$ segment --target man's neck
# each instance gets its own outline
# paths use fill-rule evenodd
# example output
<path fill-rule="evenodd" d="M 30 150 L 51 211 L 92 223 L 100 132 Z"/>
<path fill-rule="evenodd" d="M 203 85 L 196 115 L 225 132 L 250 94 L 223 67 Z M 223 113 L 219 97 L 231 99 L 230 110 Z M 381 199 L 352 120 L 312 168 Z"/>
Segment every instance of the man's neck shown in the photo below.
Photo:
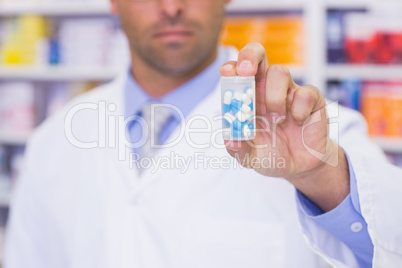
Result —
<path fill-rule="evenodd" d="M 193 78 L 206 69 L 209 65 L 213 63 L 217 56 L 217 50 L 216 50 L 208 56 L 204 61 L 191 71 L 185 74 L 176 76 L 165 74 L 151 67 L 138 58 L 132 55 L 132 66 L 133 66 L 131 71 L 133 76 L 136 81 L 147 94 L 154 98 L 159 98 L 164 96 L 177 88 Z"/>

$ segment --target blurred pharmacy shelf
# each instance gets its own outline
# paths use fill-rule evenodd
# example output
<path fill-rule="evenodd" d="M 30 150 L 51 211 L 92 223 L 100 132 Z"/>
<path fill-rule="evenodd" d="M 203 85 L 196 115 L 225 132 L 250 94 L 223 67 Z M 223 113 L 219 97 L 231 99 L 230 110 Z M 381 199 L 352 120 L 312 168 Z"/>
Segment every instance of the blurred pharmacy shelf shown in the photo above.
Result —
<path fill-rule="evenodd" d="M 372 138 L 372 140 L 378 144 L 385 152 L 390 153 L 402 154 L 402 138 Z"/>
<path fill-rule="evenodd" d="M 99 81 L 103 81 L 112 80 L 118 74 L 121 69 L 117 68 L 82 68 L 60 67 L 6 67 L 2 66 L 0 69 L 0 79 L 24 79 L 34 81 Z"/>
<path fill-rule="evenodd" d="M 356 78 L 364 80 L 377 80 L 398 79 L 402 78 L 402 65 L 364 65 L 336 64 L 332 64 L 327 66 L 327 79 L 334 80 L 340 80 L 345 79 Z"/>
<path fill-rule="evenodd" d="M 33 1 L 27 2 L 19 1 L 11 2 L 0 2 L 0 16 L 10 16 L 27 14 L 48 15 L 54 16 L 61 15 L 102 15 L 110 13 L 110 7 L 108 1 L 81 1 L 83 2 L 65 1 L 39 2 Z"/>
<path fill-rule="evenodd" d="M 12 133 L 0 132 L 0 144 L 5 145 L 24 145 L 27 141 L 30 134 L 31 133 Z"/>

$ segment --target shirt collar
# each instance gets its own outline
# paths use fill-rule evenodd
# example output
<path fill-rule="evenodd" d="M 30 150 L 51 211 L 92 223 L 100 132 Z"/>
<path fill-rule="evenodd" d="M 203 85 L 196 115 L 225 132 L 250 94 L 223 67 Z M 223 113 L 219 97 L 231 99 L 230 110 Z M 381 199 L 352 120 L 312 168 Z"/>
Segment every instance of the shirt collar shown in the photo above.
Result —
<path fill-rule="evenodd" d="M 142 89 L 132 76 L 130 67 L 127 73 L 127 79 L 125 89 L 125 116 L 128 117 L 135 114 L 138 114 L 146 102 L 159 102 L 173 105 L 180 109 L 185 116 L 187 116 L 195 106 L 214 90 L 220 78 L 219 69 L 229 58 L 229 52 L 227 48 L 219 47 L 218 54 L 214 62 L 199 74 L 163 97 L 159 99 L 152 98 Z M 180 116 L 176 113 L 172 113 L 176 119 L 180 120 Z"/>

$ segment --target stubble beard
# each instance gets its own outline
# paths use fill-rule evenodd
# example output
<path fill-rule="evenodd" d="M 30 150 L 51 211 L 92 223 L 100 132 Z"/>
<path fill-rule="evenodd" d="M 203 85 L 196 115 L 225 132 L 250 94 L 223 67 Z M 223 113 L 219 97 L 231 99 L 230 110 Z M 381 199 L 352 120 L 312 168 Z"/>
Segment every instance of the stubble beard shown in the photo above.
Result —
<path fill-rule="evenodd" d="M 219 29 L 217 29 L 218 33 L 212 33 L 202 40 L 190 40 L 189 43 L 185 43 L 173 42 L 160 45 L 156 45 L 151 42 L 153 34 L 158 32 L 166 28 L 166 25 L 174 26 L 178 24 L 184 25 L 184 28 L 192 31 L 195 36 L 189 38 L 197 38 L 197 32 L 201 37 L 202 26 L 196 22 L 192 21 L 165 21 L 152 26 L 145 30 L 142 34 L 138 34 L 140 31 L 135 31 L 137 34 L 132 33 L 131 50 L 139 59 L 152 68 L 163 74 L 173 76 L 180 76 L 188 74 L 195 70 L 205 62 L 215 51 L 218 45 Z M 138 36 L 142 36 L 145 38 L 138 38 Z"/>

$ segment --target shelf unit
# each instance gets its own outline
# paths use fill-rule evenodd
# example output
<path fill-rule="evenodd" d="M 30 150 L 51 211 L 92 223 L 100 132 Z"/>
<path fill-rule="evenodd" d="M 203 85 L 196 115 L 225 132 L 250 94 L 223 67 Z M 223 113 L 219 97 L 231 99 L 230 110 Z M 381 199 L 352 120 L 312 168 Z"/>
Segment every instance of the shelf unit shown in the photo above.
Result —
<path fill-rule="evenodd" d="M 325 80 L 357 79 L 368 80 L 385 80 L 402 79 L 402 65 L 390 65 L 368 64 L 359 65 L 355 64 L 327 64 L 325 61 L 322 66 L 325 70 Z M 402 1 L 394 0 L 377 1 L 375 0 L 325 0 L 325 8 L 322 10 L 325 12 L 329 9 L 359 9 L 363 8 L 369 10 L 385 10 L 402 11 Z M 387 153 L 402 154 L 402 138 L 391 138 L 385 137 L 377 138 L 371 138 L 376 143 Z M 325 51 L 326 47 L 325 44 L 321 49 Z"/>

